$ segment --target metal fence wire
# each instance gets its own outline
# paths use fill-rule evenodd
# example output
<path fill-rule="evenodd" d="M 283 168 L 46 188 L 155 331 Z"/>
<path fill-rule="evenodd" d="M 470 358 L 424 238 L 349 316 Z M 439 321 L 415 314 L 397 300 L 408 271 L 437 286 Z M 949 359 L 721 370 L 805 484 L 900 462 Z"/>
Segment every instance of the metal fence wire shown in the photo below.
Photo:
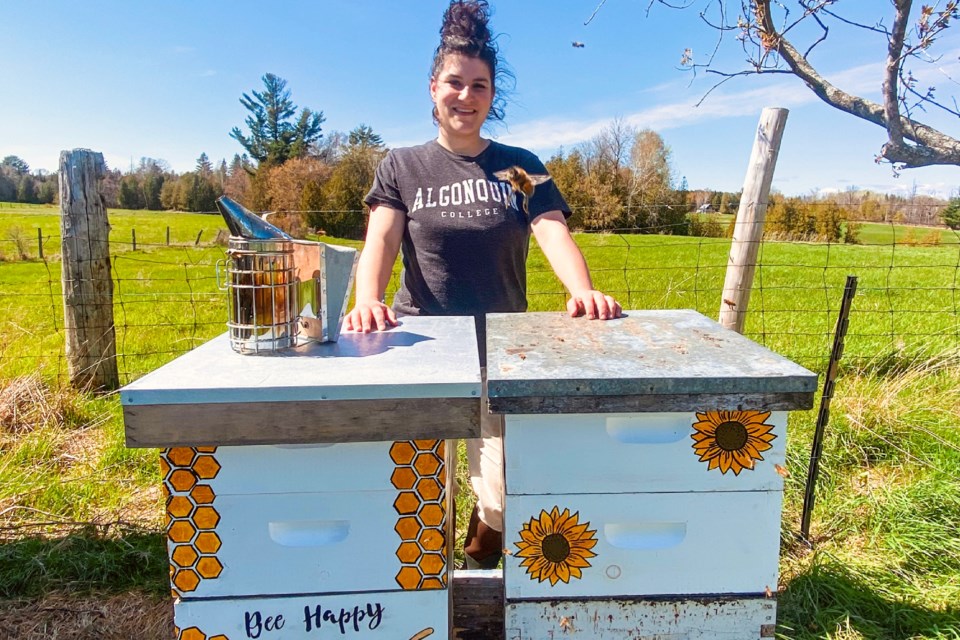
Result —
<path fill-rule="evenodd" d="M 854 364 L 883 358 L 910 359 L 960 347 L 960 295 L 960 233 L 943 227 L 906 226 L 891 220 L 845 220 L 845 224 L 859 231 L 855 241 L 767 234 L 760 246 L 744 334 L 761 344 L 816 371 L 826 365 L 846 276 L 857 275 L 860 283 L 852 308 L 844 362 Z M 225 258 L 226 230 L 214 228 L 219 220 L 211 217 L 211 229 L 200 243 L 192 237 L 169 242 L 160 231 L 144 229 L 122 237 L 112 236 L 110 245 L 118 367 L 122 384 L 129 382 L 226 330 L 227 300 L 216 281 L 215 264 Z M 576 237 L 591 269 L 595 287 L 616 297 L 625 309 L 694 309 L 709 317 L 718 318 L 730 246 L 729 229 L 734 216 L 715 216 L 719 224 L 706 227 L 709 235 L 678 235 L 692 232 L 689 222 L 610 230 L 577 232 Z M 4 378 L 38 370 L 64 380 L 66 374 L 59 236 L 31 231 L 0 239 L 0 317 L 8 327 L 8 343 L 0 347 L 0 373 Z M 529 311 L 558 311 L 564 308 L 567 295 L 533 242 L 527 269 Z M 387 291 L 388 302 L 400 283 L 395 275 Z M 329 239 L 322 240 L 360 246 L 360 242 Z"/>

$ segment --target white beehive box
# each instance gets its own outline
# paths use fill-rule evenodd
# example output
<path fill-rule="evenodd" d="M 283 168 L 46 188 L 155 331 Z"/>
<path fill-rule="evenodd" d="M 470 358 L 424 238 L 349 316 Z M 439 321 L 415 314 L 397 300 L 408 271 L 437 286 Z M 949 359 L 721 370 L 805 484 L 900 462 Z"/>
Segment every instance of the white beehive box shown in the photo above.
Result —
<path fill-rule="evenodd" d="M 776 603 L 765 596 L 776 591 L 787 411 L 811 407 L 817 380 L 814 374 L 693 311 L 627 311 L 624 318 L 605 322 L 572 319 L 560 313 L 494 314 L 487 317 L 488 385 L 491 411 L 505 414 L 505 582 L 507 638 L 531 638 L 566 632 L 573 637 L 615 638 L 626 630 L 640 637 L 760 637 L 761 625 L 772 634 Z M 723 610 L 740 613 L 717 617 L 702 603 L 719 596 L 735 604 Z M 716 634 L 698 635 L 697 629 L 712 629 Z"/>
<path fill-rule="evenodd" d="M 505 560 L 506 599 L 557 599 L 712 594 L 759 594 L 776 590 L 779 541 L 780 493 L 774 492 L 626 493 L 509 496 L 505 516 L 508 548 L 514 553 Z M 523 560 L 540 556 L 547 560 L 567 556 L 557 562 L 536 563 L 528 569 L 520 565 Z M 542 547 L 528 547 L 530 555 L 522 555 L 524 539 L 542 539 Z M 565 574 L 560 568 L 564 560 L 570 565 Z M 550 548 L 551 540 L 562 548 Z"/>
<path fill-rule="evenodd" d="M 362 603 L 380 603 L 382 615 L 367 615 L 366 632 L 347 625 L 352 634 L 416 633 L 430 628 L 430 638 L 448 637 L 451 505 L 450 438 L 477 435 L 479 420 L 480 377 L 473 318 L 407 318 L 394 330 L 373 334 L 343 333 L 338 343 L 310 344 L 292 350 L 256 356 L 236 354 L 223 335 L 122 389 L 128 445 L 159 446 L 167 512 L 172 591 L 178 598 L 174 615 L 182 638 L 246 637 L 255 603 L 265 602 L 260 620 L 266 637 L 317 637 L 318 627 L 304 631 L 304 593 L 327 611 L 351 611 Z M 289 622 L 278 634 L 278 614 Z"/>
<path fill-rule="evenodd" d="M 166 450 L 162 453 L 173 589 L 178 596 L 192 598 L 444 588 L 450 550 L 446 544 L 449 509 L 447 479 L 449 456 L 443 439 L 373 443 L 344 443 L 323 447 L 283 446 L 219 447 L 199 452 L 185 446 Z"/>
<path fill-rule="evenodd" d="M 561 638 L 565 640 L 620 640 L 634 638 L 641 640 L 754 640 L 775 637 L 776 606 L 773 600 L 725 598 L 683 598 L 668 600 L 599 600 L 583 601 L 571 600 L 547 602 L 526 601 L 507 604 L 505 614 L 505 640 L 539 640 L 543 638 Z"/>
<path fill-rule="evenodd" d="M 506 461 L 506 492 L 510 494 L 603 493 L 630 491 L 670 492 L 757 491 L 781 491 L 784 479 L 777 471 L 777 465 L 785 466 L 785 454 L 787 411 L 772 412 L 764 422 L 772 426 L 770 448 L 762 452 L 762 460 L 754 460 L 749 473 L 720 473 L 700 461 L 698 455 L 693 455 L 691 435 L 693 425 L 699 422 L 695 412 L 655 413 L 617 413 L 514 415 L 509 416 L 511 427 L 505 435 L 505 447 L 511 452 Z M 572 451 L 577 451 L 576 472 L 556 462 Z"/>

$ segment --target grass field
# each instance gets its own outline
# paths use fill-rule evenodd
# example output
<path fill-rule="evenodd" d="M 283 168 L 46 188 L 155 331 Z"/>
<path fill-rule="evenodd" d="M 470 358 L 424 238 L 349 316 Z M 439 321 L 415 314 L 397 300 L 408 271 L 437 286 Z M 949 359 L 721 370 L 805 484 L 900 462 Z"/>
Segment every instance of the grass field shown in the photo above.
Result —
<path fill-rule="evenodd" d="M 865 222 L 859 224 L 858 241 L 863 245 L 894 244 L 916 245 L 957 244 L 960 240 L 960 231 L 946 228 L 934 228 L 916 226 L 887 224 L 881 223 Z"/>
<path fill-rule="evenodd" d="M 746 334 L 815 371 L 823 372 L 846 274 L 858 275 L 859 285 L 824 449 L 811 547 L 796 538 L 816 411 L 796 412 L 790 418 L 782 545 L 778 637 L 803 639 L 960 638 L 960 304 L 957 291 L 960 245 L 830 245 L 764 242 Z M 54 241 L 43 249 L 47 260 L 0 261 L 0 597 L 30 604 L 40 598 L 81 598 L 94 594 L 108 600 L 131 590 L 162 602 L 167 591 L 156 451 L 126 449 L 117 398 L 90 399 L 56 384 L 64 372 L 59 266 Z M 211 242 L 221 222 L 210 215 L 111 212 L 119 367 L 126 383 L 225 330 L 225 304 L 216 284 L 215 265 L 224 250 Z M 628 309 L 694 308 L 713 318 L 718 313 L 729 240 L 593 234 L 577 236 L 600 288 L 614 293 Z M 565 296 L 535 246 L 528 261 L 530 310 L 562 309 Z M 0 207 L 0 239 L 11 226 L 38 228 L 59 234 L 54 211 L 8 212 Z M 461 535 L 470 497 L 463 495 L 459 509 Z M 165 227 L 178 239 L 183 246 L 165 246 Z M 138 248 L 134 253 L 127 238 L 136 227 Z M 193 243 L 202 228 L 200 247 Z"/>

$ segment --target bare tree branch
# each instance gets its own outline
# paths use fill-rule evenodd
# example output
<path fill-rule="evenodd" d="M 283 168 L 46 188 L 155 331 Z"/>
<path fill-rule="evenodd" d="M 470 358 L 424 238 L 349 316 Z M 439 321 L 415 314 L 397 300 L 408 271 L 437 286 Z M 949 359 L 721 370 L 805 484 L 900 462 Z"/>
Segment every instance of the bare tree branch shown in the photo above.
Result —
<path fill-rule="evenodd" d="M 885 118 L 889 141 L 895 145 L 903 145 L 903 128 L 900 121 L 898 78 L 902 61 L 902 55 L 909 13 L 912 6 L 912 0 L 893 0 L 896 11 L 893 27 L 888 43 L 888 53 L 882 90 Z"/>
<path fill-rule="evenodd" d="M 822 8 L 821 12 L 826 14 L 837 20 L 850 26 L 876 32 L 888 37 L 891 33 L 885 28 L 882 27 L 882 21 L 877 24 L 877 26 L 870 26 L 854 21 L 849 20 L 833 12 L 826 8 Z"/>
<path fill-rule="evenodd" d="M 943 7 L 922 5 L 914 43 L 908 39 L 908 28 L 913 0 L 890 0 L 895 10 L 893 28 L 888 30 L 881 19 L 873 26 L 845 18 L 831 9 L 841 0 L 795 0 L 804 9 L 800 17 L 788 24 L 789 8 L 779 0 L 740 0 L 741 13 L 735 25 L 727 23 L 726 5 L 736 0 L 706 0 L 706 7 L 719 6 L 720 23 L 713 23 L 703 9 L 699 13 L 700 19 L 719 33 L 718 40 L 705 63 L 694 62 L 690 47 L 684 53 L 680 66 L 693 70 L 695 77 L 699 68 L 724 77 L 706 92 L 696 104 L 701 105 L 712 92 L 735 77 L 765 73 L 789 73 L 803 80 L 810 90 L 829 106 L 882 127 L 888 131 L 888 141 L 882 147 L 876 161 L 890 162 L 896 170 L 934 165 L 960 165 L 960 141 L 913 118 L 911 111 L 931 105 L 951 115 L 960 117 L 960 108 L 955 97 L 951 96 L 952 108 L 935 99 L 933 86 L 924 95 L 914 89 L 915 81 L 910 71 L 904 76 L 904 62 L 911 57 L 933 63 L 938 60 L 926 53 L 939 35 L 951 26 L 951 20 L 960 19 L 960 0 L 947 0 Z M 843 91 L 826 80 L 809 61 L 810 54 L 829 37 L 830 31 L 821 14 L 847 25 L 883 35 L 888 42 L 882 87 L 882 105 Z M 729 31 L 739 31 L 738 39 L 748 57 L 749 70 L 726 72 L 711 68 L 724 36 Z M 802 54 L 785 36 L 808 18 L 814 20 L 820 29 L 820 34 Z M 688 9 L 697 0 L 648 0 L 647 14 L 655 2 L 673 9 Z M 778 30 L 772 17 L 771 1 L 783 12 L 783 27 Z M 590 22 L 606 1 L 602 0 L 585 24 Z M 960 84 L 944 71 L 940 70 L 952 84 Z M 912 104 L 907 99 L 908 95 L 917 98 Z M 789 69 L 781 68 L 781 60 Z"/>
<path fill-rule="evenodd" d="M 829 34 L 829 28 L 820 18 L 816 13 L 811 15 L 820 27 L 822 31 L 821 37 L 814 41 L 803 54 L 805 58 L 808 58 L 816 46 L 825 41 Z"/>
<path fill-rule="evenodd" d="M 601 0 L 593 12 L 590 16 L 584 23 L 585 26 L 589 24 L 597 14 L 607 0 Z"/>
<path fill-rule="evenodd" d="M 904 90 L 918 97 L 917 106 L 922 107 L 923 103 L 929 103 L 956 117 L 960 118 L 960 108 L 957 104 L 954 98 L 952 107 L 945 105 L 934 99 L 933 88 L 930 88 L 926 94 L 920 94 L 911 86 L 907 85 Z"/>
<path fill-rule="evenodd" d="M 740 76 L 755 75 L 761 72 L 750 70 L 729 73 L 711 69 L 707 69 L 707 73 L 723 76 L 724 79 L 714 84 L 698 101 L 694 106 L 699 107 L 713 91 L 730 80 Z M 787 74 L 792 74 L 792 72 L 784 70 L 769 70 L 762 73 L 774 74 L 778 73 Z"/>

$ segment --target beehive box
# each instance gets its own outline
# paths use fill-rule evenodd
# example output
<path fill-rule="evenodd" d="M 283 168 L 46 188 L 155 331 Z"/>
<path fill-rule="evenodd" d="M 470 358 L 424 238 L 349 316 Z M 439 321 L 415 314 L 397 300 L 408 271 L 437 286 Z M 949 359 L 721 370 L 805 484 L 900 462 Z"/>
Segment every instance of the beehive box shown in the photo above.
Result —
<path fill-rule="evenodd" d="M 534 638 L 563 633 L 568 637 L 615 638 L 628 631 L 641 637 L 692 637 L 755 638 L 774 629 L 776 588 L 787 412 L 812 406 L 816 375 L 691 310 L 626 312 L 623 318 L 602 323 L 550 313 L 494 314 L 487 319 L 488 387 L 491 411 L 505 414 L 505 625 L 507 638 Z M 712 630 L 696 636 L 695 629 Z"/>
<path fill-rule="evenodd" d="M 312 344 L 266 356 L 237 355 L 223 335 L 122 389 L 128 445 L 160 446 L 172 593 L 176 597 L 175 618 L 179 638 L 313 638 L 328 633 L 356 636 L 448 638 L 450 616 L 448 583 L 452 554 L 447 542 L 452 524 L 451 449 L 445 439 L 476 435 L 479 423 L 480 379 L 473 318 L 410 318 L 388 333 L 342 334 L 338 343 Z"/>

